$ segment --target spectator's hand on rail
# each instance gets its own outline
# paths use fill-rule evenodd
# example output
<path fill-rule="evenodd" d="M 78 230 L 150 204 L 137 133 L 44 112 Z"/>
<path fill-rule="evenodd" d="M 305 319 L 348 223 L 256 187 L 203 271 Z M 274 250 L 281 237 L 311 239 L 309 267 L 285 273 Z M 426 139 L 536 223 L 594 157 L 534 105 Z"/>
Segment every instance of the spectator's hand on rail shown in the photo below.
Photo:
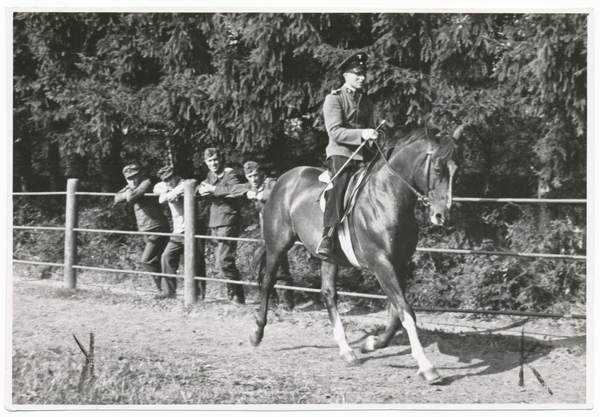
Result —
<path fill-rule="evenodd" d="M 162 182 L 160 182 L 156 184 L 153 189 L 153 193 L 158 194 L 162 194 L 167 192 L 168 191 L 168 187 L 166 183 Z"/>
<path fill-rule="evenodd" d="M 213 185 L 203 182 L 202 182 L 198 188 L 197 192 L 202 196 L 206 196 L 209 195 L 214 194 L 215 188 L 217 188 Z"/>

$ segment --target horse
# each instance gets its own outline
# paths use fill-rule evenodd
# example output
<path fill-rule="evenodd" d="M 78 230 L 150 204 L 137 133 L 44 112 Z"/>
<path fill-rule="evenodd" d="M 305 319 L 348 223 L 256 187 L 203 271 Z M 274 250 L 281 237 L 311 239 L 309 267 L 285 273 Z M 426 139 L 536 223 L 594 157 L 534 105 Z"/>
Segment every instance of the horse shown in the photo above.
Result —
<path fill-rule="evenodd" d="M 412 355 L 419 365 L 418 374 L 431 384 L 441 380 L 440 375 L 426 356 L 417 334 L 415 314 L 405 295 L 412 256 L 415 251 L 418 238 L 418 226 L 415 215 L 415 205 L 420 199 L 429 210 L 429 219 L 435 225 L 442 225 L 449 220 L 452 201 L 452 185 L 457 168 L 458 150 L 455 140 L 459 135 L 460 127 L 454 137 L 423 128 L 387 141 L 368 165 L 362 188 L 355 198 L 354 208 L 348 215 L 353 225 L 351 232 L 355 256 L 361 267 L 373 272 L 389 301 L 388 325 L 381 335 L 367 337 L 361 347 L 363 353 L 386 347 L 399 329 L 403 326 L 409 337 Z M 321 295 L 332 323 L 334 338 L 339 347 L 339 356 L 349 365 L 357 365 L 357 357 L 347 342 L 337 305 L 336 280 L 339 266 L 353 266 L 344 253 L 336 236 L 333 254 L 327 260 L 315 253 L 321 237 L 323 213 L 317 201 L 325 185 L 317 179 L 324 170 L 314 167 L 300 166 L 286 172 L 278 180 L 264 208 L 264 238 L 267 250 L 265 275 L 260 290 L 260 303 L 255 324 L 250 333 L 250 343 L 257 347 L 262 340 L 266 324 L 270 289 L 275 285 L 275 277 L 278 266 L 296 240 L 300 240 L 313 255 L 322 259 L 321 268 L 322 285 Z"/>

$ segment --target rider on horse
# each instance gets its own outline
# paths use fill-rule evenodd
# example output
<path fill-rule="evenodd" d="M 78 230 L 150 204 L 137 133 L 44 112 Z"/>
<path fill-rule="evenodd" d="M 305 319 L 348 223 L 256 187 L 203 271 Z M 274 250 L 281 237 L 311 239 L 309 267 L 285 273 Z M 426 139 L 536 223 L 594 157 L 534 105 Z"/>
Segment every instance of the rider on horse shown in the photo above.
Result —
<path fill-rule="evenodd" d="M 349 161 L 355 151 L 364 141 L 377 139 L 378 133 L 375 129 L 375 125 L 373 113 L 373 103 L 365 94 L 363 90 L 365 86 L 367 75 L 367 65 L 368 55 L 363 52 L 359 52 L 344 60 L 338 67 L 345 80 L 344 85 L 326 96 L 323 108 L 325 126 L 329 136 L 329 143 L 326 149 L 326 165 L 332 178 L 347 163 L 344 171 L 340 172 L 332 183 L 333 187 L 325 192 L 325 207 L 323 221 L 323 236 L 317 249 L 317 254 L 327 257 L 331 255 L 333 248 L 333 232 L 340 222 L 343 215 L 343 202 L 345 190 L 351 177 L 351 171 L 362 163 L 364 159 L 362 149 Z"/>

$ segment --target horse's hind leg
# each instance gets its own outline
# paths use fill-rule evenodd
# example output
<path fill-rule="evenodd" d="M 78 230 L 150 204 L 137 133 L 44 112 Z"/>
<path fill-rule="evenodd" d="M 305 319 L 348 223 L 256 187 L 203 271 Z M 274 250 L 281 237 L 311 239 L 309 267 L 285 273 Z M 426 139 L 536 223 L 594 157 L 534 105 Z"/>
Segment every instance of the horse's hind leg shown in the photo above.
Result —
<path fill-rule="evenodd" d="M 365 353 L 374 351 L 375 350 L 387 347 L 392 338 L 402 326 L 398 313 L 391 303 L 388 306 L 388 324 L 386 330 L 382 334 L 377 336 L 371 335 L 367 337 L 361 346 L 361 352 Z"/>
<path fill-rule="evenodd" d="M 339 266 L 323 261 L 321 266 L 322 282 L 322 298 L 328 310 L 330 320 L 333 326 L 334 338 L 340 348 L 339 355 L 347 364 L 352 365 L 356 364 L 357 360 L 356 356 L 352 349 L 347 342 L 344 329 L 341 320 L 337 306 L 337 294 L 335 286 Z"/>
<path fill-rule="evenodd" d="M 251 344 L 254 346 L 258 346 L 262 340 L 264 333 L 264 328 L 267 323 L 267 318 L 268 306 L 271 290 L 272 292 L 276 281 L 276 273 L 280 262 L 281 256 L 286 253 L 282 251 L 277 251 L 267 250 L 265 274 L 260 286 L 260 305 L 256 320 L 256 326 L 251 330 L 250 337 Z"/>

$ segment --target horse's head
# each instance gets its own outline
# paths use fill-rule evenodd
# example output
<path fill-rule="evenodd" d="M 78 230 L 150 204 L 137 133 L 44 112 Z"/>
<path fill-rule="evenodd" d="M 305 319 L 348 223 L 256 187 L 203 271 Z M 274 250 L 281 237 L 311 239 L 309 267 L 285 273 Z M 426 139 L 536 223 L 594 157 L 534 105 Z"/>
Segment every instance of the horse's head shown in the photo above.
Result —
<path fill-rule="evenodd" d="M 452 136 L 425 129 L 420 129 L 412 132 L 398 142 L 392 144 L 387 153 L 391 156 L 390 162 L 393 166 L 392 170 L 397 174 L 416 196 L 420 198 L 428 208 L 431 222 L 436 225 L 442 225 L 449 220 L 452 201 L 452 186 L 457 167 L 458 152 L 456 144 Z M 454 137 L 458 139 L 462 131 L 462 127 L 455 132 Z"/>
<path fill-rule="evenodd" d="M 450 219 L 450 211 L 452 204 L 452 187 L 457 169 L 457 148 L 452 136 L 448 135 L 439 134 L 434 138 L 430 138 L 423 171 L 420 175 L 416 174 L 416 182 L 419 186 L 426 197 L 425 201 L 428 209 L 431 222 L 435 225 L 442 225 Z"/>

